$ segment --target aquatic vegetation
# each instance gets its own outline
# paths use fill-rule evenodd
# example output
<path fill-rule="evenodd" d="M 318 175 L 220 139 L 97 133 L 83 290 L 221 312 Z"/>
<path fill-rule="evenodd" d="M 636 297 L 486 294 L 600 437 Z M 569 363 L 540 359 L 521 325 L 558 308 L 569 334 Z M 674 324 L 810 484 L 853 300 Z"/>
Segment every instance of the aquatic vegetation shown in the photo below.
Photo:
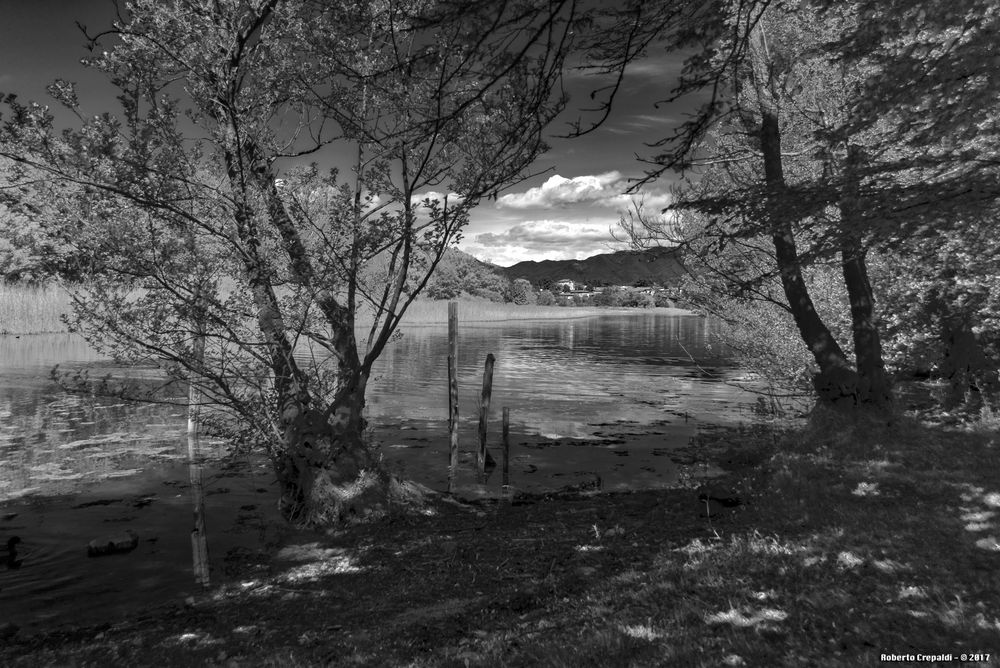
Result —
<path fill-rule="evenodd" d="M 61 320 L 61 316 L 71 310 L 69 295 L 63 287 L 57 284 L 41 284 L 37 285 L 0 283 L 0 335 L 7 334 L 17 335 L 42 333 L 67 332 L 66 326 Z"/>

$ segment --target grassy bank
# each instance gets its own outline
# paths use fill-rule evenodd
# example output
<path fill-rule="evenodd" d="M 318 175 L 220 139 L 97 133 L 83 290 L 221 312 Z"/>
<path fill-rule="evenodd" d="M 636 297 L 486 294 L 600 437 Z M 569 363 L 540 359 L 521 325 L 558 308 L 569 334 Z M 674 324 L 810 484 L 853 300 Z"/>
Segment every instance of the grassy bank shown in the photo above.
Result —
<path fill-rule="evenodd" d="M 0 334 L 29 334 L 65 332 L 66 328 L 59 318 L 64 314 L 69 313 L 71 309 L 69 296 L 62 287 L 52 284 L 34 286 L 18 284 L 7 284 L 0 282 Z"/>
<path fill-rule="evenodd" d="M 12 632 L 0 651 L 3 665 L 454 666 L 855 666 L 880 664 L 881 654 L 989 653 L 978 665 L 997 665 L 1000 648 L 1000 552 L 997 545 L 1000 496 L 998 436 L 900 420 L 891 430 L 870 423 L 851 427 L 840 417 L 788 432 L 719 431 L 684 454 L 693 462 L 709 457 L 731 471 L 724 483 L 744 500 L 740 506 L 706 518 L 694 489 L 618 494 L 570 494 L 443 511 L 433 517 L 409 517 L 333 535 L 288 532 L 265 552 L 234 555 L 232 581 L 188 605 L 175 605 L 124 619 L 121 624 L 27 637 Z"/>

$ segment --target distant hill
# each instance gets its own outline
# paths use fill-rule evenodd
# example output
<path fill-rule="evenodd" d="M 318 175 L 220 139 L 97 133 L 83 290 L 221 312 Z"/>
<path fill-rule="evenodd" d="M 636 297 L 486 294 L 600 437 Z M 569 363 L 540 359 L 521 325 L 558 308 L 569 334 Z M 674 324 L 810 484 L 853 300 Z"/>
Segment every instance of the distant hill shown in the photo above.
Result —
<path fill-rule="evenodd" d="M 524 261 L 511 266 L 493 268 L 511 280 L 522 278 L 529 280 L 536 289 L 540 284 L 566 279 L 588 283 L 619 285 L 630 285 L 640 280 L 667 286 L 676 285 L 684 272 L 679 251 L 673 248 L 654 248 L 643 251 L 624 251 L 595 255 L 582 260 L 564 260 Z"/>

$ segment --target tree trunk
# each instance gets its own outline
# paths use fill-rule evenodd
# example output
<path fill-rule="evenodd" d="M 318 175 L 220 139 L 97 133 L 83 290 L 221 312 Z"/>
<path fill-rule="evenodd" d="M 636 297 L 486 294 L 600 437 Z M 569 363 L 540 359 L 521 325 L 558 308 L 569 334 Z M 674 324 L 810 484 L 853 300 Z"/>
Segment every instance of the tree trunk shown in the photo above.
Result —
<path fill-rule="evenodd" d="M 857 398 L 859 406 L 882 411 L 892 404 L 891 384 L 885 371 L 881 342 L 874 310 L 874 297 L 866 266 L 866 253 L 861 240 L 861 224 L 858 210 L 859 186 L 856 167 L 861 157 L 861 147 L 849 146 L 844 170 L 845 174 L 844 188 L 840 200 L 840 222 L 842 230 L 841 249 L 842 271 L 850 305 L 853 337 L 858 377 Z"/>
<path fill-rule="evenodd" d="M 892 388 L 885 370 L 880 337 L 875 319 L 873 294 L 868 278 L 864 252 L 857 245 L 849 245 L 842 248 L 843 273 L 851 310 L 853 338 L 858 376 L 857 396 L 858 404 L 866 408 L 883 409 L 892 404 Z"/>
<path fill-rule="evenodd" d="M 308 407 L 300 412 L 288 411 L 285 416 L 284 449 L 276 456 L 275 467 L 281 487 L 280 507 L 283 513 L 289 520 L 302 525 L 330 525 L 378 517 L 387 512 L 389 476 L 382 470 L 378 457 L 366 439 L 366 422 L 363 417 L 366 377 L 356 374 L 352 381 L 344 384 L 331 405 L 325 409 Z"/>
<path fill-rule="evenodd" d="M 943 347 L 943 355 L 939 370 L 940 377 L 947 381 L 948 385 L 944 398 L 944 405 L 948 408 L 963 406 L 967 409 L 979 409 L 984 401 L 992 402 L 1000 387 L 1000 380 L 996 366 L 990 364 L 982 343 L 973 331 L 972 324 L 962 317 L 943 317 L 941 336 Z"/>
<path fill-rule="evenodd" d="M 779 111 L 767 56 L 767 46 L 762 26 L 757 26 L 752 46 L 753 81 L 761 118 L 758 136 L 763 159 L 767 206 L 777 264 L 784 292 L 800 335 L 812 354 L 820 370 L 814 379 L 814 385 L 820 400 L 838 407 L 852 406 L 856 403 L 858 378 L 838 343 L 817 313 L 803 278 L 792 226 L 787 214 L 786 187 L 781 154 L 781 131 L 779 121 Z"/>
<path fill-rule="evenodd" d="M 254 184 L 265 198 L 267 221 L 280 235 L 296 283 L 314 289 L 315 272 L 302 241 L 279 195 L 274 176 L 254 145 L 235 146 L 226 155 L 228 172 L 234 191 L 241 195 L 237 209 L 238 233 L 246 248 L 245 264 L 258 309 L 258 324 L 268 346 L 284 441 L 274 452 L 273 463 L 280 487 L 279 507 L 286 518 L 299 525 L 325 526 L 380 517 L 386 513 L 390 501 L 419 504 L 426 491 L 388 476 L 366 438 L 366 423 L 363 416 L 368 372 L 359 359 L 354 331 L 353 310 L 341 304 L 328 290 L 320 290 L 317 301 L 331 327 L 331 346 L 338 359 L 338 387 L 330 406 L 315 406 L 315 389 L 309 387 L 309 377 L 299 369 L 261 247 L 248 192 L 251 185 L 241 179 L 238 163 L 251 164 Z"/>

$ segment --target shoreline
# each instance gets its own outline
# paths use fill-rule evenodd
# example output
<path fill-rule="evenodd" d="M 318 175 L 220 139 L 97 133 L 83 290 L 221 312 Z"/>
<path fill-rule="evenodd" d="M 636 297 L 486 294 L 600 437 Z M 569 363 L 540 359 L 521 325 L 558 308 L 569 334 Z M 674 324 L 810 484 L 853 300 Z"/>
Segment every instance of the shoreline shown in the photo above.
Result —
<path fill-rule="evenodd" d="M 673 317 L 705 317 L 704 313 L 692 310 L 673 307 L 652 307 L 648 308 L 630 307 L 596 307 L 592 306 L 572 307 L 549 307 L 523 306 L 511 307 L 505 304 L 499 304 L 505 312 L 502 317 L 462 317 L 462 305 L 475 305 L 477 310 L 482 310 L 482 305 L 493 302 L 464 302 L 459 299 L 459 327 L 501 325 L 517 322 L 549 322 L 563 320 L 578 320 L 605 315 L 631 315 L 658 314 Z M 0 339 L 16 339 L 27 336 L 42 336 L 80 334 L 63 329 L 32 331 L 0 330 Z M 404 316 L 397 329 L 447 326 L 447 314 L 443 317 L 426 320 L 410 321 Z M 553 312 L 516 314 L 512 316 L 511 309 L 553 309 Z M 357 329 L 364 330 L 370 327 L 370 321 L 358 320 Z M 448 303 L 441 300 L 442 305 Z"/>
<path fill-rule="evenodd" d="M 622 307 L 539 307 L 548 309 L 552 308 L 570 312 L 564 315 L 560 313 L 546 314 L 527 314 L 523 316 L 499 318 L 463 318 L 461 308 L 462 302 L 459 302 L 459 328 L 468 325 L 478 326 L 491 325 L 502 325 L 517 322 L 551 322 L 565 320 L 578 320 L 605 315 L 639 315 L 658 314 L 673 317 L 703 317 L 703 314 L 692 310 L 669 307 L 636 308 Z M 438 327 L 447 325 L 447 318 L 439 320 L 415 322 L 408 322 L 405 316 L 398 329 L 403 329 L 407 327 Z M 583 311 L 577 314 L 573 311 Z"/>
<path fill-rule="evenodd" d="M 120 613 L 116 621 L 97 623 L 84 616 L 72 627 L 25 633 L 14 622 L 0 623 L 0 662 L 10 666 L 71 665 L 404 665 L 424 666 L 603 665 L 869 665 L 904 642 L 921 651 L 960 646 L 994 651 L 1000 593 L 982 580 L 1000 552 L 996 519 L 972 527 L 962 514 L 997 507 L 995 445 L 990 435 L 950 430 L 908 418 L 891 429 L 863 423 L 846 432 L 837 416 L 819 417 L 809 426 L 788 431 L 728 429 L 708 436 L 702 445 L 724 464 L 728 475 L 701 488 L 597 493 L 590 489 L 516 498 L 511 502 L 435 503 L 434 512 L 399 515 L 378 523 L 321 531 L 281 527 L 260 550 L 231 555 L 225 580 L 184 600 L 147 600 L 138 612 Z M 701 497 L 725 485 L 739 500 L 714 511 Z"/>
<path fill-rule="evenodd" d="M 715 479 L 725 474 L 715 466 L 701 466 L 694 460 L 710 451 L 681 445 L 662 452 L 663 425 L 616 424 L 594 425 L 599 431 L 590 437 L 553 436 L 520 430 L 511 432 L 510 486 L 505 501 L 501 481 L 501 447 L 492 442 L 489 449 L 497 462 L 485 483 L 475 480 L 475 441 L 463 437 L 454 494 L 447 493 L 447 433 L 430 425 L 395 424 L 376 427 L 373 436 L 388 471 L 431 490 L 431 502 L 438 506 L 444 498 L 468 508 L 501 504 L 531 504 L 537 500 L 580 493 L 590 497 L 683 493 L 693 476 Z M 63 576 L 86 572 L 93 564 L 53 553 L 67 536 L 75 544 L 84 545 L 87 537 L 111 530 L 133 530 L 142 538 L 138 549 L 120 559 L 116 572 L 134 578 L 153 566 L 160 572 L 184 573 L 185 548 L 179 540 L 191 512 L 184 457 L 178 456 L 168 460 L 151 460 L 128 478 L 87 479 L 74 490 L 58 486 L 29 488 L 0 501 L 0 532 L 24 535 L 27 558 L 61 559 Z M 235 570 L 230 556 L 234 550 L 273 560 L 281 550 L 274 545 L 254 544 L 246 530 L 255 527 L 270 537 L 283 536 L 283 546 L 301 533 L 278 516 L 274 477 L 264 455 L 232 457 L 220 451 L 204 462 L 202 475 L 209 481 L 208 542 L 214 589 L 227 590 L 255 571 Z M 115 587 L 108 581 L 98 590 L 76 592 L 72 604 L 63 596 L 59 617 L 52 617 L 49 606 L 39 607 L 32 586 L 9 579 L 3 586 L 24 600 L 20 606 L 0 592 L 0 617 L 18 610 L 23 639 L 65 632 L 78 626 L 72 620 L 95 607 L 103 612 L 89 615 L 94 622 L 109 625 L 150 612 L 167 589 L 183 593 L 169 604 L 180 607 L 183 597 L 198 596 L 196 585 L 174 574 L 170 584 Z M 432 464 L 428 470 L 401 469 L 393 451 L 399 448 L 422 448 Z M 589 466 L 559 472 L 552 469 L 553 458 L 586 456 L 586 450 L 595 458 Z M 68 521 L 77 528 L 60 538 L 45 527 L 62 526 Z"/>

